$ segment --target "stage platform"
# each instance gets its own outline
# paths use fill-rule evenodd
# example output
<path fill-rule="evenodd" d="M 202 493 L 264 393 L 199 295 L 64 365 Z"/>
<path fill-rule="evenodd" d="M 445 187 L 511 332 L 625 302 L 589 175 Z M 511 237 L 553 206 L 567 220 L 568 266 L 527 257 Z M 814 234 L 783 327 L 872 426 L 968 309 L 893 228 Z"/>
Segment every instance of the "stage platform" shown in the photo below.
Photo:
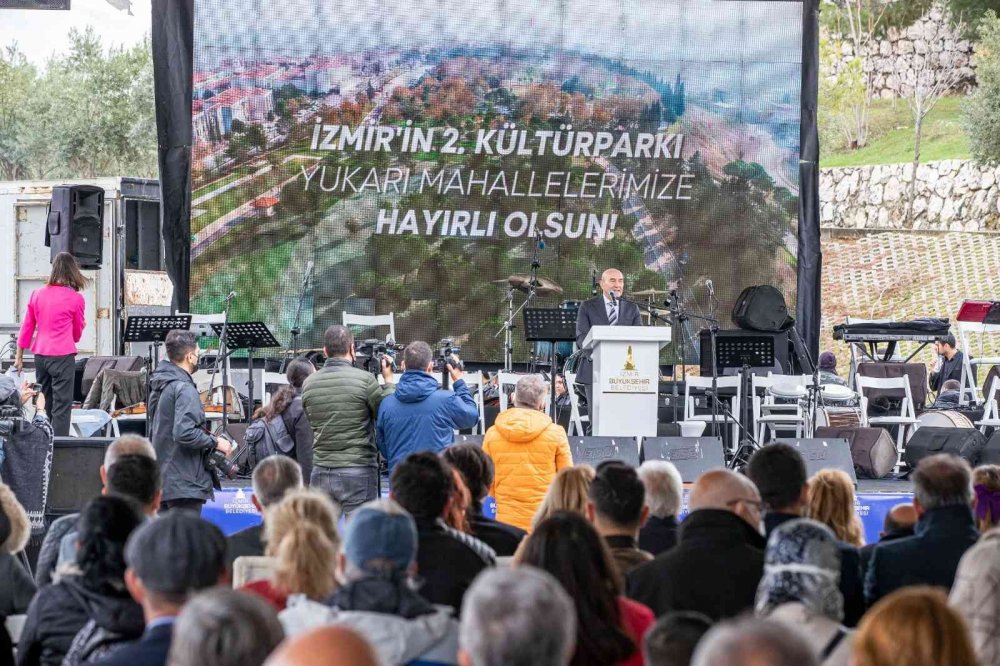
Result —
<path fill-rule="evenodd" d="M 858 484 L 856 490 L 856 494 L 908 493 L 913 493 L 912 481 L 901 479 L 858 479 Z"/>

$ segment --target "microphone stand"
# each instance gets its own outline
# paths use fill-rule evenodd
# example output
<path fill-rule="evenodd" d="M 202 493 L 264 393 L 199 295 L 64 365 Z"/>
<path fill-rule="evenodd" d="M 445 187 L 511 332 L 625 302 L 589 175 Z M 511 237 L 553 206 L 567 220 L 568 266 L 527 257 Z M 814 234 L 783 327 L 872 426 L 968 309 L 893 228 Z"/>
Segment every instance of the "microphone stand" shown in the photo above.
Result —
<path fill-rule="evenodd" d="M 219 364 L 222 363 L 222 413 L 221 428 L 223 433 L 228 433 L 228 401 L 226 393 L 228 385 L 228 363 L 227 358 L 230 354 L 227 345 L 228 323 L 232 297 L 227 297 L 225 301 L 224 318 L 221 330 L 219 336 L 219 351 L 213 368 L 212 377 L 210 383 L 209 396 L 211 396 L 214 386 L 214 380 L 219 371 Z"/>
<path fill-rule="evenodd" d="M 678 424 L 678 378 L 676 370 L 677 352 L 677 339 L 676 334 L 680 331 L 680 354 L 681 376 L 686 382 L 686 348 L 683 327 L 688 318 L 676 290 L 672 290 L 670 299 L 665 302 L 671 317 L 671 326 L 674 345 L 675 366 L 674 367 L 671 397 L 672 402 L 673 422 Z"/>
<path fill-rule="evenodd" d="M 286 350 L 286 355 L 281 367 L 280 372 L 284 373 L 290 360 L 298 357 L 298 337 L 301 333 L 300 324 L 300 317 L 308 285 L 314 268 L 310 267 L 303 280 L 293 325 L 290 331 L 291 339 L 291 356 L 289 357 Z"/>

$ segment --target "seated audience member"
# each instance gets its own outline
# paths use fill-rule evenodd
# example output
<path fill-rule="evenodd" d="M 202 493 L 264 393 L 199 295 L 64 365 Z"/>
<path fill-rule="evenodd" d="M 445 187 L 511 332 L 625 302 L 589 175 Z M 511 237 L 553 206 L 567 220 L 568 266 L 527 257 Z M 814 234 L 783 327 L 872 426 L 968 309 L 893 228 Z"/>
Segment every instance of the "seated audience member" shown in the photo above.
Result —
<path fill-rule="evenodd" d="M 391 478 L 391 496 L 414 518 L 418 536 L 417 562 L 419 574 L 425 581 L 419 592 L 430 602 L 460 609 L 464 594 L 476 576 L 484 569 L 495 564 L 495 552 L 479 539 L 450 528 L 444 523 L 443 516 L 447 514 L 452 497 L 453 478 L 449 465 L 433 453 L 425 452 L 411 455 L 396 466 Z"/>
<path fill-rule="evenodd" d="M 761 500 L 756 488 L 749 480 L 729 470 L 712 470 L 700 475 L 689 497 L 690 513 L 680 526 L 678 543 L 674 548 L 635 568 L 626 576 L 626 595 L 651 608 L 657 616 L 680 610 L 700 612 L 715 620 L 736 615 L 753 607 L 757 587 L 763 571 L 765 541 L 759 532 Z"/>
<path fill-rule="evenodd" d="M 448 509 L 443 519 L 448 526 L 460 532 L 471 535 L 472 531 L 468 515 L 472 505 L 472 497 L 463 477 L 457 469 L 449 466 L 452 478 L 452 489 L 449 499 Z"/>
<path fill-rule="evenodd" d="M 341 664 L 353 666 L 382 666 L 379 661 L 373 648 L 355 631 L 345 627 L 325 626 L 289 638 L 280 645 L 265 662 L 265 666 L 329 666 L 333 664 Z"/>
<path fill-rule="evenodd" d="M 807 512 L 809 500 L 809 490 L 804 459 L 796 449 L 786 444 L 770 444 L 754 453 L 747 468 L 747 474 L 759 490 L 765 507 L 764 524 L 766 537 L 782 523 L 804 516 Z M 864 587 L 858 550 L 849 544 L 840 542 L 841 564 L 840 589 L 844 598 L 844 625 L 854 627 L 865 611 Z"/>
<path fill-rule="evenodd" d="M 169 666 L 261 666 L 270 654 L 283 640 L 284 634 L 274 608 L 258 596 L 226 588 L 218 587 L 201 593 L 190 600 L 177 618 L 175 633 L 170 649 L 168 662 Z"/>
<path fill-rule="evenodd" d="M 227 571 L 225 560 L 225 538 L 219 529 L 193 513 L 180 511 L 169 513 L 138 528 L 128 540 L 125 550 L 126 571 L 124 580 L 131 596 L 142 606 L 146 629 L 138 641 L 117 645 L 109 655 L 95 662 L 95 666 L 165 666 L 177 616 L 190 596 L 197 592 L 225 582 Z"/>
<path fill-rule="evenodd" d="M 137 502 L 148 519 L 156 516 L 160 503 L 162 483 L 159 466 L 155 460 L 144 455 L 126 455 L 119 458 L 107 471 L 104 492 L 108 495 L 120 496 Z M 75 529 L 64 536 L 60 545 L 59 560 L 56 567 L 56 575 L 78 572 L 75 564 L 78 535 Z"/>
<path fill-rule="evenodd" d="M 264 517 L 261 524 L 248 527 L 233 534 L 227 538 L 227 567 L 231 570 L 234 559 L 243 556 L 262 556 L 264 552 L 263 535 L 267 509 L 277 503 L 290 491 L 298 490 L 303 487 L 303 477 L 301 467 L 289 457 L 280 455 L 272 455 L 259 462 L 252 472 L 253 493 L 250 501 Z"/>
<path fill-rule="evenodd" d="M 696 612 L 679 611 L 669 613 L 658 619 L 651 629 L 647 632 L 643 647 L 643 652 L 646 666 L 690 666 L 695 651 L 702 638 L 712 628 L 712 622 L 708 617 Z"/>
<path fill-rule="evenodd" d="M 76 531 L 76 524 L 79 517 L 78 512 L 58 518 L 51 524 L 44 537 L 35 569 L 35 582 L 40 587 L 50 583 L 60 560 L 67 564 L 72 564 L 75 560 L 75 537 L 68 542 L 68 548 L 63 548 L 64 537 L 68 534 Z M 137 435 L 123 435 L 112 442 L 105 451 L 103 463 L 99 469 L 99 474 L 105 494 L 107 490 L 107 471 L 120 458 L 127 455 L 141 455 L 155 460 L 155 451 L 152 444 L 147 438 Z"/>
<path fill-rule="evenodd" d="M 470 493 L 472 501 L 467 516 L 472 535 L 481 540 L 495 550 L 498 556 L 512 556 L 527 533 L 522 529 L 483 516 L 483 504 L 494 478 L 494 469 L 493 462 L 480 446 L 472 444 L 458 444 L 447 448 L 441 456 L 461 474 Z"/>
<path fill-rule="evenodd" d="M 143 521 L 140 509 L 130 500 L 112 496 L 102 496 L 90 501 L 80 513 L 77 558 L 80 575 L 64 576 L 59 582 L 41 588 L 30 604 L 18 647 L 17 661 L 19 665 L 61 666 L 78 633 L 92 618 L 102 630 L 117 636 L 120 641 L 139 638 L 143 630 L 142 609 L 129 595 L 124 582 L 125 563 L 124 558 L 125 544 L 129 536 Z"/>
<path fill-rule="evenodd" d="M 573 602 L 557 580 L 545 571 L 529 567 L 522 567 L 516 570 L 502 569 L 488 571 L 479 576 L 469 590 L 461 621 L 459 663 L 464 666 L 566 666 L 573 654 L 576 642 L 576 615 Z"/>
<path fill-rule="evenodd" d="M 674 465 L 667 461 L 650 460 L 643 463 L 638 469 L 638 475 L 645 488 L 646 494 L 646 505 L 649 509 L 647 521 L 639 533 L 639 548 L 655 556 L 672 548 L 676 543 L 678 522 L 677 518 L 682 505 L 683 484 L 680 474 Z"/>
<path fill-rule="evenodd" d="M 817 472 L 808 482 L 808 501 L 806 516 L 823 524 L 830 528 L 838 540 L 855 547 L 864 546 L 864 530 L 855 508 L 855 498 L 854 485 L 848 475 L 840 469 L 828 468 Z"/>
<path fill-rule="evenodd" d="M 650 561 L 653 557 L 650 553 L 639 549 L 637 541 L 638 533 L 648 514 L 648 509 L 645 505 L 645 489 L 634 469 L 616 461 L 607 461 L 598 466 L 595 477 L 590 486 L 587 516 L 605 541 L 622 576 L 639 564 Z"/>
<path fill-rule="evenodd" d="M 953 379 L 948 379 L 942 385 L 941 390 L 930 409 L 941 410 L 951 410 L 958 409 L 960 405 L 960 381 Z"/>
<path fill-rule="evenodd" d="M 495 472 L 491 493 L 497 502 L 497 519 L 525 530 L 530 529 L 532 517 L 542 502 L 549 487 L 559 471 L 573 464 L 565 429 L 551 420 L 544 410 L 548 387 L 538 375 L 530 375 L 518 379 L 513 396 L 513 406 L 499 414 L 494 425 L 487 431 L 483 441 L 483 449 L 494 462 Z"/>
<path fill-rule="evenodd" d="M 885 516 L 879 542 L 868 544 L 858 550 L 861 559 L 862 579 L 866 573 L 870 562 L 872 552 L 879 543 L 887 542 L 913 535 L 915 525 L 917 521 L 917 515 L 912 503 L 894 505 Z"/>
<path fill-rule="evenodd" d="M 27 545 L 31 531 L 29 519 L 26 512 L 7 485 L 0 483 L 0 616 L 4 617 L 25 613 L 36 591 L 36 586 L 34 581 L 16 556 Z"/>
<path fill-rule="evenodd" d="M 296 358 L 288 364 L 286 371 L 287 383 L 279 388 L 271 398 L 267 405 L 257 409 L 253 415 L 255 419 L 262 418 L 269 422 L 268 435 L 273 438 L 279 453 L 297 462 L 301 470 L 301 474 L 308 483 L 313 465 L 313 431 L 304 409 L 302 397 L 303 382 L 316 372 L 313 363 L 303 358 Z M 282 426 L 290 438 L 285 446 L 288 450 L 282 448 L 281 440 L 277 436 Z M 281 420 L 280 425 L 274 422 L 276 418 Z"/>
<path fill-rule="evenodd" d="M 390 476 L 396 466 L 412 453 L 427 451 L 438 453 L 454 442 L 454 430 L 469 428 L 478 423 L 479 415 L 476 403 L 464 379 L 464 372 L 453 364 L 458 360 L 449 360 L 447 365 L 453 390 L 440 389 L 438 377 L 433 372 L 433 352 L 427 342 L 417 341 L 407 346 L 403 353 L 404 371 L 394 391 L 383 399 L 379 408 L 376 429 L 376 439 L 379 450 L 388 462 Z"/>
<path fill-rule="evenodd" d="M 288 492 L 283 499 L 269 509 L 264 533 L 266 543 L 265 554 L 274 559 L 275 566 L 270 579 L 251 582 L 241 589 L 255 593 L 270 601 L 278 611 L 285 609 L 289 595 L 300 594 L 314 600 L 324 600 L 336 589 L 335 566 L 340 543 L 337 527 L 337 510 L 327 494 L 318 490 L 299 490 Z"/>
<path fill-rule="evenodd" d="M 792 631 L 799 631 L 811 645 L 821 664 L 831 666 L 847 666 L 850 658 L 851 636 L 841 623 L 843 616 L 843 597 L 838 587 L 840 572 L 840 554 L 836 537 L 828 527 L 813 520 L 797 519 L 784 523 L 773 531 L 769 539 L 765 557 L 764 575 L 758 589 L 755 608 L 758 615 L 784 624 Z"/>
<path fill-rule="evenodd" d="M 875 604 L 863 619 L 854 638 L 852 666 L 975 666 L 977 662 L 969 637 L 967 628 L 961 616 L 947 605 L 945 591 L 925 586 L 897 590 Z"/>
<path fill-rule="evenodd" d="M 588 465 L 581 464 L 562 469 L 556 476 L 548 489 L 542 502 L 532 519 L 532 528 L 558 511 L 569 511 L 577 513 L 581 516 L 585 515 L 588 500 L 589 487 L 595 476 L 595 469 Z"/>
<path fill-rule="evenodd" d="M 458 624 L 449 606 L 433 606 L 417 592 L 415 583 L 417 547 L 417 531 L 413 519 L 393 500 L 377 500 L 359 508 L 347 524 L 343 552 L 338 555 L 338 579 L 343 583 L 330 599 L 323 603 L 297 597 L 289 600 L 289 607 L 278 615 L 289 637 L 321 625 L 334 624 L 349 626 L 360 633 L 375 649 L 381 663 L 402 665 L 412 662 L 443 664 L 456 664 L 458 644 Z"/>
<path fill-rule="evenodd" d="M 532 566 L 546 571 L 556 578 L 575 604 L 577 626 L 576 645 L 570 664 L 574 666 L 620 664 L 630 666 L 641 666 L 643 662 L 640 648 L 643 638 L 655 619 L 650 609 L 622 596 L 621 577 L 604 541 L 587 519 L 573 512 L 558 512 L 537 526 L 525 542 L 523 550 L 515 559 L 517 567 Z"/>
<path fill-rule="evenodd" d="M 866 576 L 865 593 L 869 604 L 873 604 L 886 595 L 902 587 L 917 585 L 928 585 L 944 587 L 946 591 L 951 588 L 959 561 L 964 553 L 975 543 L 979 536 L 975 526 L 971 507 L 972 501 L 971 471 L 964 459 L 947 454 L 937 454 L 921 459 L 911 477 L 914 488 L 913 504 L 919 518 L 915 528 L 915 535 L 876 545 Z"/>
<path fill-rule="evenodd" d="M 994 529 L 984 534 L 975 545 L 967 551 L 960 562 L 949 598 L 950 605 L 963 616 L 969 628 L 973 646 L 981 665 L 1000 664 L 1000 530 Z"/>
<path fill-rule="evenodd" d="M 973 470 L 973 477 L 974 503 L 977 527 L 979 531 L 984 533 L 1000 524 L 1000 466 L 989 464 L 979 466 Z"/>
<path fill-rule="evenodd" d="M 786 626 L 773 621 L 751 618 L 720 623 L 707 633 L 695 653 L 691 666 L 819 666 L 819 662 L 807 642 L 796 632 L 789 632 Z"/>

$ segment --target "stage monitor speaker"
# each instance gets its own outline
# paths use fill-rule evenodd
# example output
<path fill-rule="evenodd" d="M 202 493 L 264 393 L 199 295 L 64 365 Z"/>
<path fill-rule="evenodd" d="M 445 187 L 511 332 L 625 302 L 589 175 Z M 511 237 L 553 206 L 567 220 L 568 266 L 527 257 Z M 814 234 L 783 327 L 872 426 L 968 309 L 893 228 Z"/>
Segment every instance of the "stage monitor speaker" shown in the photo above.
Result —
<path fill-rule="evenodd" d="M 898 459 L 898 453 L 893 439 L 884 428 L 850 426 L 818 427 L 815 432 L 815 438 L 842 438 L 848 441 L 852 458 L 857 475 L 862 478 L 877 479 L 886 477 L 893 471 Z"/>
<path fill-rule="evenodd" d="M 979 464 L 984 465 L 989 464 L 1000 465 L 1000 429 L 997 429 L 988 440 L 980 455 Z"/>
<path fill-rule="evenodd" d="M 831 468 L 839 469 L 848 474 L 853 484 L 858 485 L 850 447 L 847 439 L 839 438 L 796 438 L 794 439 L 777 439 L 776 442 L 787 444 L 797 449 L 804 459 L 808 476 L 811 477 L 821 470 Z"/>
<path fill-rule="evenodd" d="M 82 269 L 99 269 L 102 263 L 103 240 L 104 188 L 85 185 L 60 185 L 52 188 L 52 197 L 48 212 L 45 239 L 46 245 L 50 247 L 50 255 L 53 259 L 59 252 L 67 252 L 73 255 Z"/>
<path fill-rule="evenodd" d="M 482 448 L 484 437 L 483 435 L 463 434 L 456 434 L 453 441 L 453 445 L 462 444 L 473 444 Z"/>
<path fill-rule="evenodd" d="M 644 437 L 642 445 L 642 461 L 661 460 L 671 462 L 679 470 L 683 482 L 692 483 L 705 471 L 715 468 L 725 468 L 725 462 L 722 441 L 715 437 Z"/>
<path fill-rule="evenodd" d="M 103 488 L 99 471 L 104 459 L 105 451 L 114 438 L 86 437 L 55 437 L 48 491 L 46 501 L 46 514 L 64 514 L 80 511 L 86 502 L 101 495 Z"/>
<path fill-rule="evenodd" d="M 637 437 L 598 437 L 569 437 L 569 444 L 574 464 L 585 464 L 595 467 L 602 462 L 609 460 L 618 460 L 632 467 L 638 467 L 640 463 L 639 444 Z"/>
<path fill-rule="evenodd" d="M 906 445 L 903 455 L 903 459 L 910 471 L 915 469 L 920 460 L 928 456 L 941 453 L 948 453 L 964 458 L 973 468 L 979 464 L 983 450 L 987 444 L 985 436 L 978 430 L 974 428 L 936 427 L 924 426 L 915 431 Z"/>

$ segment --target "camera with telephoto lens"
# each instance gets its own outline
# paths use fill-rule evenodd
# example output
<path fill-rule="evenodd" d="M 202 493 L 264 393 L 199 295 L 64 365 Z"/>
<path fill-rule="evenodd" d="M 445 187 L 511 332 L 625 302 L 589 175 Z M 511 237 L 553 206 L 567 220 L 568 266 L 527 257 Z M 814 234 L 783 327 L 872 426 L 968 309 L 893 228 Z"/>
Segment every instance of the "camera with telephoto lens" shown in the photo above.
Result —
<path fill-rule="evenodd" d="M 438 356 L 434 362 L 434 370 L 437 372 L 445 372 L 449 363 L 454 367 L 464 370 L 464 363 L 459 359 L 456 361 L 452 356 L 458 357 L 461 351 L 461 346 L 454 344 L 453 338 L 445 338 L 438 342 Z"/>
<path fill-rule="evenodd" d="M 229 479 L 233 479 L 237 478 L 239 471 L 239 465 L 217 449 L 212 449 L 205 457 L 205 469 L 217 477 L 224 476 Z"/>
<path fill-rule="evenodd" d="M 20 431 L 24 423 L 22 408 L 6 405 L 0 408 L 0 439 L 6 439 L 16 432 Z"/>
<path fill-rule="evenodd" d="M 397 369 L 396 356 L 399 350 L 398 346 L 391 341 L 384 341 L 376 339 L 367 339 L 356 343 L 357 366 L 377 376 L 381 374 L 383 358 L 387 360 L 389 368 L 394 371 Z"/>

